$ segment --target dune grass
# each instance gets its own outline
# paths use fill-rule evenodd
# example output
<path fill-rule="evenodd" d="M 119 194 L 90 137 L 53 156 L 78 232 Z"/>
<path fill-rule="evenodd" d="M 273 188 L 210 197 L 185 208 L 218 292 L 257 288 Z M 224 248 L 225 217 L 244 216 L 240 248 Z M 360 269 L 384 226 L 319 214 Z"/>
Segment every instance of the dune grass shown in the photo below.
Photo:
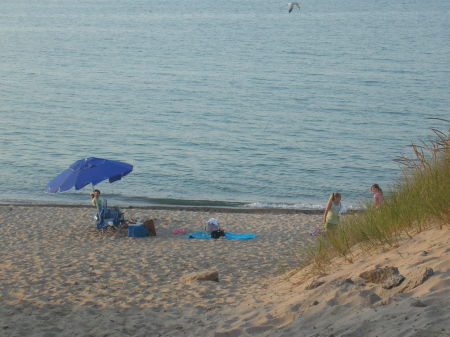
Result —
<path fill-rule="evenodd" d="M 352 263 L 353 258 L 352 254 L 356 245 L 365 251 L 372 251 L 376 248 L 385 247 L 395 247 L 401 237 L 410 236 L 436 224 L 440 226 L 445 223 L 450 223 L 450 128 L 446 133 L 433 129 L 433 137 L 420 145 L 412 144 L 414 154 L 411 158 L 403 156 L 397 159 L 403 172 L 403 177 L 393 189 L 380 208 L 376 208 L 371 204 L 366 204 L 366 211 L 344 217 L 342 223 L 334 233 L 328 233 L 320 238 L 308 248 L 309 262 L 313 262 L 322 271 L 334 257 L 340 256 Z"/>

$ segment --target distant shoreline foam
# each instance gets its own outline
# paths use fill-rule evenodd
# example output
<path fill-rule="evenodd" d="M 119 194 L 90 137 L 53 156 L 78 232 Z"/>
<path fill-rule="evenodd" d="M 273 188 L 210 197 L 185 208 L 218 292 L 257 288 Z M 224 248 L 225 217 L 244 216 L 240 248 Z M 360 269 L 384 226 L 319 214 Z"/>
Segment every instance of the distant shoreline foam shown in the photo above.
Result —
<path fill-rule="evenodd" d="M 126 198 L 108 195 L 109 206 L 117 206 L 126 209 L 144 209 L 167 210 L 206 211 L 216 212 L 219 211 L 231 213 L 265 213 L 288 214 L 302 213 L 305 214 L 321 214 L 324 210 L 324 206 L 316 203 L 305 203 L 255 202 L 237 202 L 213 200 L 194 200 L 145 198 L 145 202 L 139 197 Z M 62 199 L 58 200 L 10 198 L 11 199 L 0 199 L 0 205 L 34 206 L 39 207 L 90 207 L 90 202 L 85 198 L 75 199 Z M 344 204 L 344 212 L 360 211 L 364 208 L 353 205 Z"/>
<path fill-rule="evenodd" d="M 274 214 L 322 214 L 324 210 L 318 209 L 307 209 L 285 208 L 253 208 L 231 207 L 195 206 L 172 206 L 154 205 L 144 206 L 140 205 L 136 206 L 118 205 L 117 206 L 124 209 L 162 210 L 184 211 L 197 212 L 209 212 L 232 213 L 251 213 Z M 8 202 L 0 201 L 0 207 L 14 206 L 23 207 L 41 207 L 80 208 L 92 208 L 92 206 L 83 204 L 48 203 L 37 203 L 31 202 L 27 203 L 23 202 Z"/>

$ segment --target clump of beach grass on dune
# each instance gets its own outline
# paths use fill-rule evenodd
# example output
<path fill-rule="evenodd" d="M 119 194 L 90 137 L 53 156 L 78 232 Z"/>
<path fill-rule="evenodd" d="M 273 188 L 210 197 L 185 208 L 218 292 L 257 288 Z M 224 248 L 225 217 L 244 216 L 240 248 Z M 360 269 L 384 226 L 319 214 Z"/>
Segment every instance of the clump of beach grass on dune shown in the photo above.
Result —
<path fill-rule="evenodd" d="M 385 200 L 382 206 L 378 209 L 367 203 L 366 211 L 352 215 L 346 216 L 339 228 L 333 233 L 322 236 L 308 249 L 309 261 L 314 263 L 319 270 L 323 270 L 334 257 L 340 256 L 352 263 L 352 249 L 357 246 L 366 251 L 376 248 L 385 247 L 395 247 L 404 235 L 409 236 L 435 224 L 439 224 L 450 223 L 450 128 L 446 133 L 433 129 L 434 137 L 419 145 L 413 144 L 414 157 L 399 157 L 396 161 L 400 163 L 403 173 L 403 178 L 394 188 L 392 192 Z"/>

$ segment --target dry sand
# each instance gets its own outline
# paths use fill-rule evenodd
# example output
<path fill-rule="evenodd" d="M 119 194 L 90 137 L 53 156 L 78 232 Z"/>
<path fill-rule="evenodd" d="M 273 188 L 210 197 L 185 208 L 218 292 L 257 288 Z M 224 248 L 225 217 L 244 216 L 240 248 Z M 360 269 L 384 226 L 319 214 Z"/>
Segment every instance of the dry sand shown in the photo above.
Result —
<path fill-rule="evenodd" d="M 128 238 L 125 230 L 98 232 L 95 228 L 92 208 L 63 207 L 0 206 L 0 336 L 328 336 L 450 336 L 450 232 L 447 227 L 426 231 L 415 236 L 396 248 L 370 257 L 358 256 L 352 264 L 337 260 L 331 271 L 319 277 L 307 271 L 291 272 L 302 260 L 306 242 L 316 239 L 308 233 L 321 222 L 321 215 L 294 213 L 289 214 L 212 212 L 205 211 L 125 209 L 127 218 L 156 219 L 157 237 Z M 399 294 L 400 286 L 387 291 L 379 285 L 345 281 L 350 278 L 356 281 L 359 273 L 375 266 L 394 265 L 406 277 L 405 284 L 413 273 L 425 266 L 434 269 L 434 275 L 414 289 Z M 217 216 L 227 231 L 256 233 L 258 238 L 248 241 L 187 239 L 171 233 L 172 229 L 183 228 L 190 232 L 202 230 L 208 218 Z M 185 283 L 180 280 L 184 275 L 205 270 L 218 270 L 220 282 L 208 281 Z M 304 290 L 315 279 L 326 282 L 313 290 Z"/>

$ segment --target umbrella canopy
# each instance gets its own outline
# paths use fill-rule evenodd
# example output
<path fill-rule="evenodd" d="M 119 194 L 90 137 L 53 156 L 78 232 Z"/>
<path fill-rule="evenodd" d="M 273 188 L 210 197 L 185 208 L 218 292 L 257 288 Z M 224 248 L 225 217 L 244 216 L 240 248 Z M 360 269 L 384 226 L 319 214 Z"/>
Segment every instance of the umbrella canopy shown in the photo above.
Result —
<path fill-rule="evenodd" d="M 51 193 L 62 192 L 70 189 L 73 187 L 78 190 L 89 184 L 95 185 L 108 178 L 110 183 L 119 180 L 133 170 L 133 165 L 123 162 L 93 157 L 89 157 L 75 162 L 67 169 L 62 172 L 56 177 L 49 182 L 45 188 L 46 192 Z"/>

